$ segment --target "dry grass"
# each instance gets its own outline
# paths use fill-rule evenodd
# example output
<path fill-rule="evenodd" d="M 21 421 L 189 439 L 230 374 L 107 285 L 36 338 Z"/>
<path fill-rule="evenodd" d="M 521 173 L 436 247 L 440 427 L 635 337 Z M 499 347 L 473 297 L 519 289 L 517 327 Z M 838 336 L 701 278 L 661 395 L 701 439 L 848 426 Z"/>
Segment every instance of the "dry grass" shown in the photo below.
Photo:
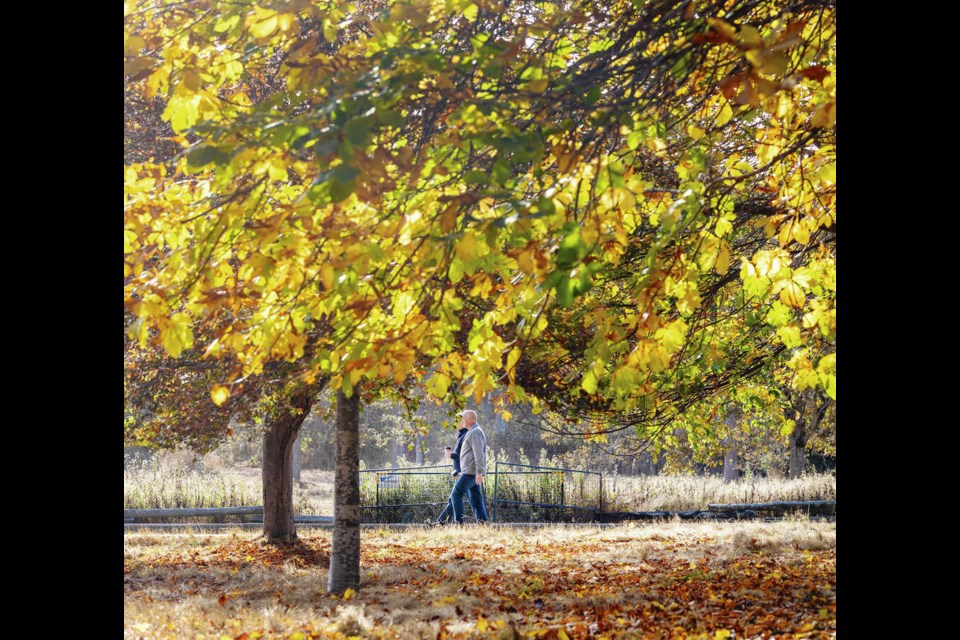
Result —
<path fill-rule="evenodd" d="M 126 534 L 124 538 L 124 632 L 126 638 L 413 638 L 507 638 L 527 637 L 614 638 L 721 637 L 726 628 L 736 637 L 835 637 L 835 570 L 836 524 L 796 520 L 771 523 L 741 522 L 708 523 L 676 521 L 605 528 L 593 527 L 498 528 L 470 526 L 458 529 L 363 530 L 360 593 L 346 601 L 325 595 L 331 533 L 304 531 L 298 544 L 280 549 L 260 543 L 252 533 L 240 531 L 215 534 Z"/>
<path fill-rule="evenodd" d="M 836 476 L 832 474 L 809 474 L 795 480 L 761 477 L 743 478 L 727 484 L 718 476 L 604 476 L 605 511 L 670 511 L 705 510 L 710 503 L 749 503 L 775 501 L 836 500 Z"/>
<path fill-rule="evenodd" d="M 124 508 L 222 507 L 259 505 L 263 502 L 261 469 L 252 467 L 206 468 L 195 469 L 172 455 L 160 456 L 151 461 L 124 466 Z M 304 515 L 333 514 L 333 472 L 303 469 L 300 482 L 294 482 L 294 502 L 296 513 Z"/>
<path fill-rule="evenodd" d="M 796 480 L 754 477 L 726 483 L 718 476 L 604 476 L 604 508 L 605 512 L 622 511 L 661 511 L 705 510 L 710 503 L 735 503 L 783 500 L 821 500 L 836 499 L 836 476 L 832 474 L 808 474 Z M 209 468 L 202 471 L 193 470 L 171 457 L 160 457 L 159 461 L 124 469 L 124 508 L 143 508 L 217 506 L 245 506 L 262 504 L 261 469 L 252 467 Z M 296 513 L 303 515 L 331 515 L 333 511 L 333 471 L 303 470 L 300 482 L 294 484 L 294 502 Z M 442 502 L 445 492 L 437 498 Z"/>

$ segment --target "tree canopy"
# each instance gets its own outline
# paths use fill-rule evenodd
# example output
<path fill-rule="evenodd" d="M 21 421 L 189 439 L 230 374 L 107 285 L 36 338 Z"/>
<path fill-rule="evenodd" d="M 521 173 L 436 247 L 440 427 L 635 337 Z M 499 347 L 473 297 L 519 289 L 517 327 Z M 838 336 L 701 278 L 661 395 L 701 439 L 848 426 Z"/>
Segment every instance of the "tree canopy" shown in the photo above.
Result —
<path fill-rule="evenodd" d="M 816 388 L 836 399 L 835 239 L 836 129 L 835 2 L 803 0 L 786 5 L 768 0 L 567 3 L 484 0 L 422 0 L 387 2 L 126 1 L 124 5 L 125 84 L 146 105 L 159 103 L 181 151 L 170 160 L 125 162 L 124 249 L 125 302 L 131 346 L 179 357 L 187 350 L 218 364 L 204 383 L 216 406 L 242 396 L 248 384 L 283 365 L 285 380 L 326 381 L 348 394 L 364 380 L 390 383 L 421 382 L 437 399 L 463 393 L 478 400 L 500 386 L 509 398 L 592 421 L 591 431 L 666 424 L 684 410 L 764 367 L 778 366 L 796 390 Z"/>

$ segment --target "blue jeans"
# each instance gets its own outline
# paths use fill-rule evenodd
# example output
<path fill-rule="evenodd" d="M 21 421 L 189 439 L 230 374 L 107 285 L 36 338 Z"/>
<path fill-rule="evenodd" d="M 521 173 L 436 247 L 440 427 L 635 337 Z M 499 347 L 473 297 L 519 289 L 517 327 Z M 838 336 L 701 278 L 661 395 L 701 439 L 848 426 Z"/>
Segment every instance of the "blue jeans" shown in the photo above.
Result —
<path fill-rule="evenodd" d="M 487 521 L 487 513 L 485 507 L 485 498 L 482 489 L 480 485 L 475 484 L 467 491 L 467 496 L 475 515 L 479 521 Z M 437 522 L 446 522 L 450 520 L 454 517 L 454 510 L 452 498 L 445 504 L 445 508 L 437 518 Z M 481 518 L 478 514 L 482 514 Z"/>
<path fill-rule="evenodd" d="M 476 475 L 461 474 L 454 485 L 449 502 L 453 509 L 453 514 L 455 521 L 459 524 L 463 524 L 463 499 L 465 494 L 469 496 L 470 503 L 478 522 L 484 522 L 488 520 L 482 488 L 481 486 L 476 483 Z"/>

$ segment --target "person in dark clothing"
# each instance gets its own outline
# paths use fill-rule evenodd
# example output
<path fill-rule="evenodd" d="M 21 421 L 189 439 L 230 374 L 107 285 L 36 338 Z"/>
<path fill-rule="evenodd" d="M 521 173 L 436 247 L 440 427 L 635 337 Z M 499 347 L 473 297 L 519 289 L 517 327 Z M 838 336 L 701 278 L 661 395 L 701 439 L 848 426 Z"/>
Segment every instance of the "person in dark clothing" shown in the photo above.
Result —
<path fill-rule="evenodd" d="M 461 469 L 459 461 L 460 457 L 460 452 L 464 437 L 469 430 L 466 428 L 461 428 L 458 433 L 458 438 L 455 447 L 451 451 L 449 447 L 444 448 L 449 452 L 449 456 L 452 461 L 454 470 L 451 475 L 455 478 L 459 476 Z M 453 505 L 449 500 L 444 510 L 433 524 L 446 524 L 453 516 Z"/>

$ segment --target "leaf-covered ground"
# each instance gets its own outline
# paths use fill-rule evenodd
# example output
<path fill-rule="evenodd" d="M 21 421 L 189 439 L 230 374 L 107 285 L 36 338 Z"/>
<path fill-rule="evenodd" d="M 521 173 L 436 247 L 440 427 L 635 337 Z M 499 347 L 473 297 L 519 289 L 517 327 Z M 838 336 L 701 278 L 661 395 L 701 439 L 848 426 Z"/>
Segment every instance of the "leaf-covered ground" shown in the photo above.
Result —
<path fill-rule="evenodd" d="M 124 560 L 124 629 L 126 638 L 349 638 L 712 638 L 827 638 L 836 636 L 836 524 L 793 521 L 774 523 L 665 523 L 609 528 L 502 528 L 469 526 L 459 530 L 364 531 L 361 566 L 363 581 L 360 592 L 341 599 L 325 595 L 330 546 L 329 531 L 304 530 L 298 543 L 280 548 L 264 545 L 249 531 L 220 534 L 126 534 Z"/>

